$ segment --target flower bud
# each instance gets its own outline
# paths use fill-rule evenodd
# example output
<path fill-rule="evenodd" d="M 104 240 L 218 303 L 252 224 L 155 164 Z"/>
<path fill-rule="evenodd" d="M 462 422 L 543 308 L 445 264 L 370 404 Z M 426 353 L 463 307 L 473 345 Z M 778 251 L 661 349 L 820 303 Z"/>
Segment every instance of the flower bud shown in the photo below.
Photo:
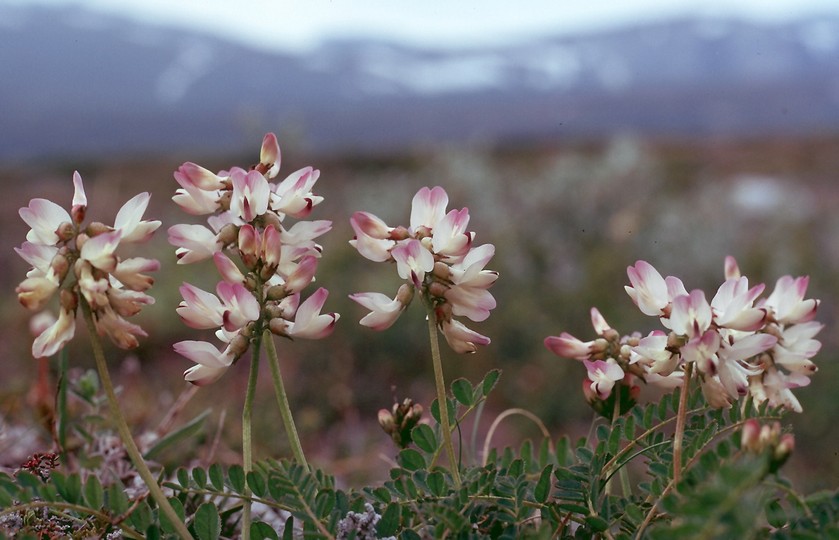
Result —
<path fill-rule="evenodd" d="M 794 449 L 795 443 L 794 435 L 790 433 L 787 433 L 782 436 L 775 450 L 774 456 L 775 460 L 779 460 L 782 464 L 790 456 Z"/>
<path fill-rule="evenodd" d="M 269 328 L 272 333 L 279 336 L 284 337 L 290 337 L 288 333 L 289 326 L 289 322 L 287 320 L 277 317 L 279 318 L 274 318 L 269 321 Z"/>
<path fill-rule="evenodd" d="M 68 222 L 62 222 L 59 226 L 55 232 L 61 241 L 66 242 L 70 240 L 74 237 L 75 233 L 75 229 L 72 223 Z"/>
<path fill-rule="evenodd" d="M 432 270 L 433 275 L 441 279 L 445 280 L 449 280 L 451 277 L 451 273 L 449 265 L 441 261 L 437 261 L 434 265 L 433 272 Z"/>
<path fill-rule="evenodd" d="M 619 354 L 621 359 L 628 360 L 630 357 L 632 347 L 628 344 L 622 344 L 620 348 Z"/>
<path fill-rule="evenodd" d="M 432 230 L 426 226 L 422 225 L 423 226 L 419 226 L 415 232 L 415 237 L 421 240 L 432 237 Z"/>
<path fill-rule="evenodd" d="M 240 333 L 230 342 L 230 349 L 233 357 L 237 359 L 243 355 L 248 349 L 250 344 L 250 340 L 245 336 Z"/>
<path fill-rule="evenodd" d="M 443 298 L 446 292 L 450 288 L 445 285 L 436 281 L 431 283 L 428 287 L 428 292 L 431 296 L 439 298 Z"/>
<path fill-rule="evenodd" d="M 410 304 L 414 297 L 414 288 L 412 284 L 405 283 L 401 285 L 397 292 L 396 299 L 403 305 L 407 307 Z"/>
<path fill-rule="evenodd" d="M 59 294 L 59 298 L 60 304 L 64 311 L 71 312 L 75 311 L 78 305 L 78 298 L 76 294 L 71 291 L 67 289 L 62 289 Z"/>
<path fill-rule="evenodd" d="M 277 215 L 272 212 L 267 212 L 259 217 L 259 220 L 264 228 L 274 227 L 278 231 L 282 231 L 282 224 L 280 219 Z"/>
<path fill-rule="evenodd" d="M 259 234 L 252 225 L 246 224 L 239 229 L 238 236 L 238 248 L 241 259 L 246 267 L 252 271 L 256 268 L 259 257 L 260 246 L 259 245 Z"/>
<path fill-rule="evenodd" d="M 71 209 L 70 214 L 72 219 L 75 224 L 80 224 L 84 221 L 86 213 L 86 206 L 82 205 L 74 205 Z"/>
<path fill-rule="evenodd" d="M 230 222 L 222 227 L 217 236 L 218 240 L 222 246 L 226 246 L 237 243 L 238 239 L 239 232 L 239 228 L 235 225 Z"/>
<path fill-rule="evenodd" d="M 275 285 L 268 288 L 266 295 L 267 299 L 271 301 L 278 301 L 283 299 L 288 295 L 284 286 L 280 285 Z"/>
<path fill-rule="evenodd" d="M 378 413 L 378 421 L 383 430 L 390 435 L 392 434 L 395 427 L 394 419 L 392 413 L 386 409 L 380 409 Z"/>
<path fill-rule="evenodd" d="M 420 238 L 420 243 L 423 248 L 433 253 L 433 240 L 432 236 L 426 236 Z"/>
<path fill-rule="evenodd" d="M 272 303 L 266 305 L 264 309 L 264 314 L 266 319 L 269 320 L 282 317 L 282 310 L 276 303 Z"/>
<path fill-rule="evenodd" d="M 608 341 L 604 338 L 601 337 L 594 340 L 591 346 L 590 351 L 590 355 L 592 358 L 602 356 L 603 354 L 608 352 L 610 346 Z"/>
<path fill-rule="evenodd" d="M 70 266 L 69 262 L 66 256 L 59 252 L 52 260 L 50 264 L 50 267 L 52 271 L 56 276 L 60 282 L 64 280 L 69 270 Z"/>
<path fill-rule="evenodd" d="M 93 237 L 113 231 L 113 228 L 106 225 L 100 222 L 92 222 L 86 227 L 85 231 L 89 237 Z"/>
<path fill-rule="evenodd" d="M 390 231 L 389 238 L 392 240 L 398 241 L 403 240 L 410 238 L 410 234 L 408 230 L 403 226 L 399 226 Z"/>
<path fill-rule="evenodd" d="M 603 333 L 603 337 L 607 340 L 611 342 L 618 342 L 620 339 L 620 335 L 618 331 L 614 329 L 610 328 Z"/>
<path fill-rule="evenodd" d="M 217 203 L 220 211 L 229 211 L 232 198 L 231 186 L 231 182 L 228 178 L 224 182 L 226 190 L 222 192 L 218 199 Z"/>
<path fill-rule="evenodd" d="M 761 429 L 758 420 L 752 418 L 745 422 L 741 431 L 741 449 L 753 452 L 758 452 L 760 448 L 759 438 Z"/>

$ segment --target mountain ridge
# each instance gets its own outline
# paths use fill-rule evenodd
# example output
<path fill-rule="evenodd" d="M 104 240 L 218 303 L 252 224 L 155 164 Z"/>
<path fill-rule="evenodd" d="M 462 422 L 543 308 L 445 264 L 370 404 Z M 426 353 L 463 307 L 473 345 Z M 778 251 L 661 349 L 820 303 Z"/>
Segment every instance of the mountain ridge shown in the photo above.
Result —
<path fill-rule="evenodd" d="M 311 151 L 374 152 L 473 139 L 493 141 L 604 137 L 619 130 L 654 136 L 727 136 L 832 131 L 839 129 L 839 17 L 815 17 L 779 24 L 758 24 L 735 19 L 679 19 L 574 35 L 535 38 L 529 42 L 447 50 L 419 48 L 378 39 L 335 39 L 303 53 L 261 51 L 206 34 L 165 26 L 155 26 L 77 9 L 0 5 L 0 42 L 0 101 L 3 105 L 0 160 L 26 160 L 45 157 L 95 157 L 102 154 L 161 153 L 200 149 L 230 153 L 246 147 L 264 131 L 278 131 Z"/>

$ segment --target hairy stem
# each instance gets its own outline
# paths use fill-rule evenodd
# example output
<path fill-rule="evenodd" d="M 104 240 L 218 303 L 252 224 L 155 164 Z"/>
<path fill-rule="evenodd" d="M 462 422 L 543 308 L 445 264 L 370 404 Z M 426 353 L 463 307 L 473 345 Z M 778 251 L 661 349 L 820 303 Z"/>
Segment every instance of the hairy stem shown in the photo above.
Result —
<path fill-rule="evenodd" d="M 252 432 L 252 413 L 258 375 L 260 358 L 261 334 L 257 333 L 252 348 L 250 369 L 242 416 L 242 435 L 243 469 L 246 474 L 253 469 Z M 245 499 L 243 508 L 242 535 L 243 540 L 249 540 L 251 524 L 251 500 Z M 245 495 L 250 495 L 250 489 L 246 485 Z"/>
<path fill-rule="evenodd" d="M 456 490 L 461 486 L 461 479 L 456 456 L 454 452 L 451 434 L 451 430 L 448 412 L 446 389 L 443 372 L 436 325 L 436 318 L 432 307 L 428 309 L 428 325 L 435 381 L 440 420 L 444 444 L 449 460 L 450 468 Z"/>
<path fill-rule="evenodd" d="M 280 412 L 293 454 L 297 462 L 308 469 L 309 467 L 302 448 L 299 437 L 290 408 L 283 382 L 278 357 L 274 343 L 273 337 L 268 329 L 266 329 L 263 338 L 271 369 L 273 383 Z"/>
<path fill-rule="evenodd" d="M 112 416 L 125 448 L 138 473 L 146 485 L 152 498 L 156 501 L 160 510 L 169 520 L 175 529 L 179 537 L 186 540 L 191 540 L 192 536 L 183 522 L 170 504 L 144 460 L 133 438 L 121 409 L 110 377 L 105 358 L 102 345 L 97 332 L 90 307 L 85 299 L 81 297 L 80 302 L 90 338 L 94 356 L 102 385 L 105 390 Z"/>
<path fill-rule="evenodd" d="M 60 452 L 65 454 L 67 445 L 66 437 L 68 417 L 67 404 L 67 389 L 68 355 L 66 347 L 63 346 L 59 354 L 58 365 L 58 385 L 56 401 L 56 436 Z"/>
<path fill-rule="evenodd" d="M 689 392 L 689 388 L 693 365 L 692 363 L 687 363 L 684 368 L 684 378 L 681 391 L 677 415 L 673 446 L 673 479 L 675 485 L 680 481 L 682 466 L 682 458 L 683 442 L 687 412 L 687 400 Z"/>

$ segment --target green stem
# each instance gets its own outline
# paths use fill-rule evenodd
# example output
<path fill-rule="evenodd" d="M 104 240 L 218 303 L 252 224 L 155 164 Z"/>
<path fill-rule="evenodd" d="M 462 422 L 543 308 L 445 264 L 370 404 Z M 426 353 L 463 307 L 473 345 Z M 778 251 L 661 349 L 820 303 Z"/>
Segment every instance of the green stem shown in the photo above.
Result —
<path fill-rule="evenodd" d="M 60 452 L 65 454 L 67 445 L 66 436 L 68 418 L 67 403 L 67 390 L 68 354 L 65 346 L 59 352 L 58 367 L 58 379 L 57 402 L 56 409 L 57 413 L 56 426 L 56 436 Z"/>
<path fill-rule="evenodd" d="M 263 339 L 271 368 L 272 378 L 278 405 L 285 429 L 296 461 L 307 469 L 309 469 L 300 441 L 298 433 L 296 429 L 283 382 L 278 358 L 272 334 L 266 328 Z"/>
<path fill-rule="evenodd" d="M 448 455 L 450 467 L 454 483 L 455 489 L 459 489 L 461 484 L 461 479 L 458 465 L 452 442 L 451 431 L 448 413 L 447 397 L 437 332 L 436 317 L 433 308 L 428 308 L 428 325 L 436 389 L 440 421 L 445 449 Z"/>
<path fill-rule="evenodd" d="M 243 467 L 246 474 L 253 469 L 252 430 L 252 414 L 259 369 L 260 357 L 261 333 L 257 333 L 254 340 L 251 356 L 251 363 L 242 416 L 242 425 Z M 249 540 L 251 524 L 251 502 L 249 498 L 244 502 L 242 536 L 243 540 Z M 245 495 L 250 495 L 250 488 L 245 486 Z"/>
<path fill-rule="evenodd" d="M 681 391 L 677 415 L 673 446 L 673 483 L 677 485 L 680 480 L 682 467 L 682 456 L 683 442 L 687 412 L 687 400 L 689 392 L 689 386 L 692 373 L 693 363 L 687 363 L 684 368 L 684 378 Z"/>
<path fill-rule="evenodd" d="M 184 540 L 191 540 L 192 536 L 167 499 L 148 467 L 135 443 L 119 404 L 108 370 L 101 342 L 95 325 L 90 307 L 84 298 L 80 296 L 80 302 L 90 338 L 94 356 L 102 385 L 105 390 L 112 416 L 125 448 L 138 473 L 148 488 L 151 496 L 156 501 L 161 512 L 165 514 L 176 530 L 177 534 Z"/>

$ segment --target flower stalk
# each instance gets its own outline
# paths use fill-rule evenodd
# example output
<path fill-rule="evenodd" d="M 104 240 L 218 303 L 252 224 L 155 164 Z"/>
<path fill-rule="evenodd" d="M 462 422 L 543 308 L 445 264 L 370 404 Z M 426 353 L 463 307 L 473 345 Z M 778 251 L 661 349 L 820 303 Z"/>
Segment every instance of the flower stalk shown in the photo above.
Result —
<path fill-rule="evenodd" d="M 243 469 L 246 474 L 253 470 L 252 429 L 252 414 L 259 369 L 260 357 L 261 334 L 257 334 L 254 340 L 248 382 L 242 416 Z M 251 511 L 252 502 L 249 498 L 244 499 L 242 538 L 246 540 L 250 539 Z M 251 490 L 246 484 L 244 496 L 249 497 Z"/>
<path fill-rule="evenodd" d="M 682 467 L 682 459 L 683 441 L 686 421 L 687 409 L 687 399 L 693 367 L 693 363 L 687 363 L 684 367 L 684 375 L 677 414 L 673 446 L 673 476 L 674 484 L 678 484 L 680 480 Z"/>
<path fill-rule="evenodd" d="M 436 320 L 433 308 L 429 308 L 428 313 L 428 325 L 435 382 L 440 420 L 443 438 L 444 446 L 449 459 L 450 468 L 456 490 L 460 487 L 461 481 L 458 463 L 454 451 L 451 434 L 451 429 L 447 404 L 448 402 L 437 333 Z"/>
<path fill-rule="evenodd" d="M 165 496 L 142 456 L 135 442 L 119 405 L 112 381 L 110 377 L 101 343 L 98 336 L 90 307 L 86 300 L 82 297 L 80 301 L 84 318 L 91 340 L 91 344 L 101 383 L 105 391 L 113 419 L 128 454 L 138 473 L 148 488 L 150 494 L 157 504 L 161 511 L 169 520 L 175 529 L 179 537 L 186 540 L 191 540 L 192 536 Z"/>
<path fill-rule="evenodd" d="M 270 331 L 266 330 L 264 336 L 265 347 L 268 355 L 276 397 L 285 430 L 288 437 L 292 452 L 297 462 L 301 465 L 308 469 L 309 467 L 303 451 L 290 407 L 286 391 L 284 386 L 277 353 Z"/>

